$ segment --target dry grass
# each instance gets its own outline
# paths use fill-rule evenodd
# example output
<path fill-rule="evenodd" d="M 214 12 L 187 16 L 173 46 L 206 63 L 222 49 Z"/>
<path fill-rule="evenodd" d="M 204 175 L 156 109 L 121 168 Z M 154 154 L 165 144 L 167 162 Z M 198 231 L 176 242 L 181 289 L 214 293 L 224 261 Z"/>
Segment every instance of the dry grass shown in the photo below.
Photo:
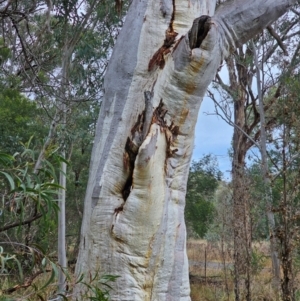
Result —
<path fill-rule="evenodd" d="M 194 239 L 187 242 L 187 251 L 190 264 L 191 297 L 191 301 L 211 301 L 234 300 L 231 297 L 233 289 L 230 273 L 231 274 L 230 270 L 232 266 L 232 261 L 230 249 L 224 247 L 222 253 L 222 247 L 218 244 L 213 244 L 209 243 L 205 240 L 196 240 Z M 224 258 L 225 260 L 225 267 L 224 264 Z"/>
<path fill-rule="evenodd" d="M 205 240 L 201 239 L 198 240 L 194 239 L 190 239 L 187 243 L 187 251 L 189 260 L 200 261 L 205 261 L 205 252 L 206 254 L 206 260 L 212 262 L 223 262 L 222 250 L 222 246 L 219 244 L 214 244 L 210 243 Z M 226 262 L 232 262 L 232 257 L 230 248 L 226 246 L 223 247 L 224 257 Z"/>
<path fill-rule="evenodd" d="M 234 301 L 234 294 L 232 254 L 232 249 L 228 246 L 223 248 L 223 252 L 220 244 L 210 244 L 203 240 L 196 240 L 195 239 L 187 241 L 187 251 L 190 263 L 191 297 L 191 301 Z M 255 260 L 252 267 L 253 271 L 251 287 L 252 295 L 251 301 L 275 301 L 280 300 L 272 288 L 272 279 L 271 260 L 269 255 L 270 251 L 268 242 L 255 242 L 252 247 L 255 254 Z M 300 283 L 300 278 L 298 274 L 296 283 Z M 197 262 L 200 264 L 195 264 Z"/>

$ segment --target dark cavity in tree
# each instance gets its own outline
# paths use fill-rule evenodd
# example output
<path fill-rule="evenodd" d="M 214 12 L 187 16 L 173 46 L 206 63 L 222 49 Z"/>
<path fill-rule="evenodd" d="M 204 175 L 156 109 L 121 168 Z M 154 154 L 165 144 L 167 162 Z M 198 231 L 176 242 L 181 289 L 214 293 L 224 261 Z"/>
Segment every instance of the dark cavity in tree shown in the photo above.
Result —
<path fill-rule="evenodd" d="M 198 48 L 200 47 L 202 42 L 205 38 L 211 26 L 211 17 L 210 17 L 206 15 L 202 15 L 194 20 L 192 27 L 188 34 L 190 47 L 191 49 Z"/>

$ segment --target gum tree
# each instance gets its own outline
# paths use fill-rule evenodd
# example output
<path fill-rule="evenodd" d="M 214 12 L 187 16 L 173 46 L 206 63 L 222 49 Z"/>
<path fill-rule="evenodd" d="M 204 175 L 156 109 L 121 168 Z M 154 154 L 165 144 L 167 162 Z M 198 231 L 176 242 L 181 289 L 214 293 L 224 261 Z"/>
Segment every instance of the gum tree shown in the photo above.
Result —
<path fill-rule="evenodd" d="M 189 293 L 188 263 L 185 249 L 186 233 L 184 215 L 186 184 L 193 147 L 195 126 L 201 101 L 209 85 L 223 60 L 235 49 L 247 41 L 286 12 L 296 0 L 237 0 L 222 4 L 215 13 L 216 1 L 208 0 L 133 0 L 123 28 L 116 43 L 106 75 L 104 85 L 105 91 L 98 122 L 92 155 L 89 180 L 86 196 L 79 255 L 76 269 L 77 273 L 110 274 L 119 276 L 111 294 L 112 300 L 190 300 Z M 76 292 L 78 297 L 82 288 L 78 285 Z"/>

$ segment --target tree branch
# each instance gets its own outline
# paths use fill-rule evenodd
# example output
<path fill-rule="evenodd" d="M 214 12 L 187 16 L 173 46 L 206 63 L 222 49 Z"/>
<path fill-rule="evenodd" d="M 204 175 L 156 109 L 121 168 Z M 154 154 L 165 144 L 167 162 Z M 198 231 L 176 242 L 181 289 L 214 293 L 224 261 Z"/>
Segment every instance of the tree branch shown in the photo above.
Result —
<path fill-rule="evenodd" d="M 23 225 L 29 224 L 34 221 L 42 217 L 44 215 L 40 213 L 41 214 L 36 214 L 28 219 L 22 222 L 15 222 L 7 225 L 0 228 L 0 232 L 2 232 L 10 229 L 16 227 Z"/>
<path fill-rule="evenodd" d="M 288 53 L 285 46 L 282 41 L 280 37 L 275 31 L 270 24 L 268 27 L 267 25 L 267 28 L 268 32 L 272 35 L 277 42 L 278 44 L 281 48 L 286 56 L 288 55 Z"/>
<path fill-rule="evenodd" d="M 48 272 L 46 273 L 53 271 L 50 269 L 45 269 L 47 270 L 39 271 L 38 271 L 31 276 L 27 278 L 27 279 L 23 284 L 19 284 L 4 290 L 2 290 L 2 293 L 6 294 L 10 294 L 18 290 L 19 289 L 24 288 L 28 288 L 32 283 L 36 277 L 43 273 Z"/>
<path fill-rule="evenodd" d="M 207 92 L 210 94 L 210 98 L 214 101 L 215 105 L 216 106 L 222 111 L 225 117 L 221 116 L 223 115 L 218 114 L 225 122 L 233 127 L 235 127 L 241 131 L 253 144 L 254 145 L 260 149 L 260 147 L 254 139 L 253 141 L 253 138 L 247 134 L 244 130 L 231 120 L 225 111 L 219 103 L 212 97 L 212 93 L 209 91 Z"/>

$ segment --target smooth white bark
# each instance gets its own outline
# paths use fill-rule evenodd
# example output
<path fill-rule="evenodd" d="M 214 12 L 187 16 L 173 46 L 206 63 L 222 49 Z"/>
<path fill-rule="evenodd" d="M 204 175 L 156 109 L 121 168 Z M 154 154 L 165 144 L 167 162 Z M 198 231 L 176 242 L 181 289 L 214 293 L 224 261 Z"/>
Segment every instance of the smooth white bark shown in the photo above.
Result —
<path fill-rule="evenodd" d="M 66 247 L 66 242 L 65 238 L 66 230 L 66 217 L 65 212 L 66 190 L 66 178 L 67 166 L 65 162 L 62 162 L 61 165 L 60 178 L 59 183 L 62 188 L 59 189 L 59 200 L 58 204 L 59 208 L 58 221 L 58 261 L 59 265 L 58 280 L 58 289 L 59 293 L 65 293 L 66 281 L 67 266 Z M 61 157 L 65 158 L 65 152 L 64 150 Z"/>
<path fill-rule="evenodd" d="M 152 0 L 135 0 L 132 4 L 122 31 L 116 44 L 105 79 L 105 93 L 98 122 L 90 169 L 90 176 L 86 195 L 79 256 L 76 270 L 77 274 L 83 273 L 120 275 L 111 294 L 112 300 L 190 300 L 189 293 L 188 265 L 185 246 L 186 235 L 184 219 L 184 212 L 186 185 L 190 161 L 193 149 L 195 124 L 202 99 L 222 60 L 237 43 L 242 43 L 265 25 L 281 15 L 292 1 L 253 1 L 252 13 L 246 12 L 248 1 L 235 1 L 233 5 L 224 7 L 212 18 L 210 29 L 200 48 L 190 50 L 187 32 L 191 27 L 195 18 L 201 15 L 214 14 L 215 1 L 208 0 L 202 1 L 164 0 L 159 2 Z M 164 43 L 166 31 L 177 32 L 176 41 L 164 55 L 165 64 L 162 68 L 155 66 L 149 71 L 149 62 Z M 144 124 L 141 117 L 145 108 L 145 92 L 151 92 L 151 107 L 145 110 L 153 114 L 150 128 L 146 137 L 141 136 L 142 128 Z M 131 140 L 138 150 L 131 166 L 130 161 L 131 154 L 127 147 Z M 130 188 L 128 198 L 124 197 L 124 190 L 129 184 Z M 259 17 L 259 22 L 253 22 L 253 16 Z M 79 296 L 81 287 L 74 292 Z M 231 20 L 230 15 L 236 16 Z"/>
<path fill-rule="evenodd" d="M 62 161 L 60 165 L 59 180 L 59 185 L 62 187 L 59 189 L 58 202 L 59 209 L 58 216 L 58 261 L 60 268 L 58 274 L 58 292 L 64 295 L 66 286 L 67 263 L 66 250 L 66 215 L 65 211 L 66 207 L 66 186 L 67 166 L 66 162 Z M 62 81 L 61 79 L 62 86 L 60 92 L 61 100 L 66 100 L 68 77 L 68 71 L 69 65 L 72 49 L 65 46 L 64 53 L 62 61 L 62 71 L 61 69 Z M 62 120 L 63 136 L 64 143 L 61 146 L 62 149 L 61 156 L 66 161 L 66 154 L 65 145 L 66 141 L 65 132 L 64 128 L 66 127 L 67 115 L 67 106 L 65 102 L 60 103 L 60 110 L 63 116 Z M 62 300 L 62 297 L 59 297 L 59 300 Z"/>

